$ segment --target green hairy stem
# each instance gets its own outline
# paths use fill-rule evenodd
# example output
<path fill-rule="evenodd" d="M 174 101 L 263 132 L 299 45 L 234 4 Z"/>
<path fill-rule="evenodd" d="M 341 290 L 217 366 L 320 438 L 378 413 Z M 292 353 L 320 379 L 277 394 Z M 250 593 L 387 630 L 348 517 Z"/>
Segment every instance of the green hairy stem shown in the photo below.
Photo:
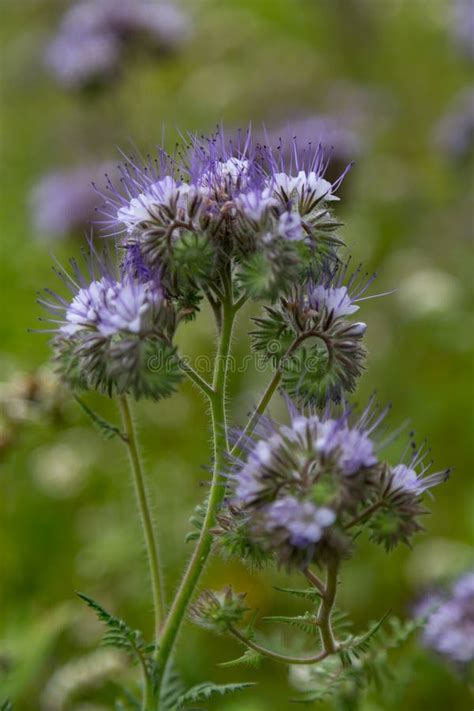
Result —
<path fill-rule="evenodd" d="M 162 679 L 189 603 L 192 597 L 211 551 L 212 537 L 210 530 L 215 523 L 217 511 L 224 497 L 225 489 L 222 473 L 228 451 L 227 425 L 225 407 L 227 371 L 234 320 L 241 303 L 233 304 L 232 289 L 230 281 L 225 283 L 226 292 L 222 305 L 222 319 L 218 351 L 215 360 L 212 391 L 207 387 L 202 389 L 209 399 L 211 412 L 214 462 L 213 472 L 206 513 L 200 535 L 192 556 L 173 601 L 158 641 L 157 661 Z M 197 386 L 201 385 L 192 373 L 188 373 Z"/>
<path fill-rule="evenodd" d="M 164 593 L 158 546 L 154 533 L 152 516 L 149 505 L 144 474 L 139 451 L 138 443 L 131 412 L 127 397 L 123 395 L 118 398 L 119 406 L 131 468 L 138 507 L 142 523 L 148 560 L 152 591 L 155 620 L 155 635 L 158 637 L 165 612 L 164 601 Z"/>

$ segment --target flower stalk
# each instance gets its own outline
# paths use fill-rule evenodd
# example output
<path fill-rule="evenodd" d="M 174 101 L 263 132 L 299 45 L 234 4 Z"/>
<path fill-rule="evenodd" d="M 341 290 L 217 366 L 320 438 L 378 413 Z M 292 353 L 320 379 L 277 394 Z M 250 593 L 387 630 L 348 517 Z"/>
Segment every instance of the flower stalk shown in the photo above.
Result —
<path fill-rule="evenodd" d="M 128 400 L 126 395 L 118 396 L 118 403 L 121 415 L 124 432 L 126 436 L 126 441 L 137 502 L 143 529 L 148 561 L 151 582 L 155 623 L 155 634 L 157 638 L 165 615 L 164 588 L 160 563 L 158 545 L 154 533 L 152 515 L 150 510 L 149 501 L 136 433 Z"/>
<path fill-rule="evenodd" d="M 234 321 L 237 310 L 232 298 L 232 288 L 230 282 L 225 282 L 225 297 L 222 303 L 222 324 L 218 349 L 215 359 L 212 392 L 206 392 L 209 398 L 211 412 L 214 466 L 206 513 L 199 538 L 167 617 L 159 641 L 157 659 L 162 678 L 170 658 L 171 653 L 189 604 L 205 566 L 211 550 L 212 538 L 210 530 L 215 525 L 216 513 L 225 495 L 225 481 L 222 476 L 228 449 L 227 427 L 225 406 L 227 369 Z"/>
<path fill-rule="evenodd" d="M 328 561 L 326 583 L 325 589 L 321 599 L 320 607 L 318 613 L 318 625 L 323 648 L 327 654 L 332 654 L 336 652 L 337 648 L 332 629 L 331 622 L 331 616 L 337 592 L 338 576 L 339 563 L 337 559 L 332 559 Z"/>

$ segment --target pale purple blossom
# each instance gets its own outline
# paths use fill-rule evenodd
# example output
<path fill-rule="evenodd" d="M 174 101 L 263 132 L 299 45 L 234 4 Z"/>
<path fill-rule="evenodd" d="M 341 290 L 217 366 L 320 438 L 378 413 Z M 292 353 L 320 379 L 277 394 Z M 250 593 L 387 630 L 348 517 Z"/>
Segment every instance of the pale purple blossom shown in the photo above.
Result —
<path fill-rule="evenodd" d="M 87 287 L 80 289 L 65 312 L 65 325 L 61 326 L 59 331 L 66 336 L 71 336 L 82 330 L 96 330 L 101 336 L 109 337 L 119 333 L 145 334 L 152 329 L 152 315 L 161 295 L 154 284 L 135 282 L 128 278 L 124 281 L 109 281 L 106 277 L 100 280 L 91 282 Z"/>
<path fill-rule="evenodd" d="M 324 529 L 332 525 L 336 519 L 336 513 L 327 507 L 318 507 L 308 501 L 300 501 L 292 496 L 286 496 L 275 501 L 266 508 L 264 514 L 266 527 L 268 532 L 283 530 L 287 533 L 290 545 L 304 549 L 318 542 L 324 534 Z"/>
<path fill-rule="evenodd" d="M 278 223 L 278 235 L 289 241 L 301 240 L 305 234 L 302 225 L 301 217 L 298 213 L 286 211 L 280 215 Z"/>
<path fill-rule="evenodd" d="M 361 308 L 354 303 L 349 294 L 346 286 L 336 288 L 319 285 L 310 290 L 309 301 L 313 307 L 320 311 L 324 308 L 336 318 L 351 315 Z"/>
<path fill-rule="evenodd" d="M 185 183 L 179 183 L 170 176 L 166 176 L 148 187 L 146 191 L 131 199 L 128 205 L 124 205 L 117 210 L 117 221 L 125 226 L 129 232 L 133 232 L 136 227 L 142 223 L 160 220 L 160 207 L 170 207 L 174 204 L 179 210 L 183 219 L 187 219 L 187 204 L 194 194 L 194 189 Z"/>
<path fill-rule="evenodd" d="M 144 336 L 154 331 L 159 324 L 163 299 L 163 292 L 159 281 L 146 274 L 147 279 L 142 279 L 124 270 L 117 276 L 107 257 L 100 257 L 91 244 L 91 253 L 87 260 L 87 274 L 83 273 L 75 260 L 71 260 L 71 273 L 65 270 L 57 270 L 57 274 L 71 293 L 70 300 L 48 289 L 44 291 L 47 296 L 38 300 L 53 316 L 47 319 L 56 327 L 52 331 L 65 338 L 80 336 L 96 335 L 100 338 L 109 338 L 119 334 L 124 334 Z"/>
<path fill-rule="evenodd" d="M 273 197 L 271 191 L 267 188 L 260 190 L 253 190 L 249 192 L 238 195 L 234 200 L 237 210 L 248 219 L 259 222 L 268 211 L 272 207 L 278 204 L 277 200 Z"/>
<path fill-rule="evenodd" d="M 432 461 L 426 462 L 429 452 L 421 447 L 415 451 L 410 461 L 406 464 L 402 462 L 391 469 L 390 491 L 400 491 L 418 496 L 435 486 L 447 480 L 451 470 L 449 469 L 439 471 L 425 476 L 426 473 L 432 465 Z"/>
<path fill-rule="evenodd" d="M 386 414 L 386 410 L 379 412 L 374 411 L 371 402 L 358 420 L 351 422 L 350 412 L 345 412 L 340 418 L 332 417 L 327 413 L 321 416 L 314 414 L 305 415 L 296 410 L 292 412 L 291 425 L 281 425 L 268 418 L 261 421 L 257 429 L 259 437 L 256 442 L 250 438 L 242 440 L 243 453 L 235 459 L 229 476 L 232 482 L 236 504 L 253 507 L 277 492 L 287 492 L 307 486 L 320 471 L 333 472 L 334 476 L 351 477 L 376 465 L 378 461 L 371 435 Z"/>

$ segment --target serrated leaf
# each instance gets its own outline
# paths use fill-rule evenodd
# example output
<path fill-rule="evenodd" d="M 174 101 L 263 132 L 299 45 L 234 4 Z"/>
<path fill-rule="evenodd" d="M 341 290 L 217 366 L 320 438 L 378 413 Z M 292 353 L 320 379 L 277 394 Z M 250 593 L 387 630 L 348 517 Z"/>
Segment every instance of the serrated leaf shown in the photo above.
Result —
<path fill-rule="evenodd" d="M 102 640 L 102 644 L 123 650 L 130 654 L 134 660 L 140 664 L 148 677 L 152 678 L 156 670 L 156 666 L 154 661 L 150 655 L 145 651 L 150 647 L 144 641 L 140 631 L 131 629 L 123 620 L 115 616 L 110 613 L 92 598 L 82 593 L 77 593 L 80 598 L 95 612 L 97 616 L 108 628 Z"/>
<path fill-rule="evenodd" d="M 305 613 L 304 615 L 294 616 L 270 616 L 261 618 L 264 621 L 287 624 L 313 636 L 318 634 L 319 627 L 318 627 L 315 616 L 310 613 Z"/>
<path fill-rule="evenodd" d="M 215 684 L 211 682 L 204 682 L 193 687 L 180 696 L 177 702 L 176 709 L 178 711 L 185 708 L 187 704 L 192 704 L 207 700 L 216 695 L 224 696 L 230 694 L 255 686 L 254 682 L 241 683 L 219 684 Z"/>
<path fill-rule="evenodd" d="M 85 402 L 75 395 L 74 398 L 84 412 L 92 421 L 96 429 L 105 439 L 109 440 L 116 436 L 120 437 L 122 439 L 126 438 L 120 429 L 103 418 L 92 410 Z"/>
<path fill-rule="evenodd" d="M 314 588 L 300 589 L 287 588 L 283 587 L 274 586 L 275 590 L 298 597 L 302 599 L 309 600 L 316 602 L 321 599 L 321 593 Z"/>
<path fill-rule="evenodd" d="M 326 700 L 330 698 L 338 699 L 347 698 L 348 690 L 352 687 L 355 693 L 374 683 L 377 687 L 385 684 L 393 678 L 387 652 L 397 647 L 402 643 L 417 629 L 423 625 L 424 621 L 419 619 L 402 622 L 392 616 L 385 627 L 381 627 L 390 613 L 387 613 L 383 618 L 370 627 L 366 633 L 357 637 L 351 638 L 353 652 L 357 646 L 357 654 L 347 654 L 346 665 L 339 655 L 338 667 L 333 667 L 337 657 L 331 656 L 312 669 L 314 688 L 309 689 L 300 696 L 291 700 L 298 703 L 310 703 Z"/>
<path fill-rule="evenodd" d="M 239 657 L 235 659 L 220 663 L 219 666 L 224 667 L 233 667 L 243 665 L 253 668 L 258 668 L 263 660 L 263 656 L 255 650 L 251 649 L 246 649 L 246 651 Z"/>
<path fill-rule="evenodd" d="M 331 615 L 331 623 L 333 630 L 338 637 L 342 637 L 348 634 L 348 630 L 352 627 L 352 623 L 347 613 L 337 608 L 334 608 Z"/>
<path fill-rule="evenodd" d="M 189 520 L 191 524 L 196 530 L 188 532 L 185 537 L 185 543 L 198 539 L 204 523 L 205 518 L 207 511 L 208 497 L 206 497 L 204 501 L 199 504 L 195 507 L 194 511 Z"/>
<path fill-rule="evenodd" d="M 170 663 L 167 668 L 161 686 L 159 708 L 163 711 L 174 711 L 177 707 L 178 699 L 182 696 L 185 691 L 183 680 L 177 671 L 173 663 Z"/>
<path fill-rule="evenodd" d="M 348 666 L 352 664 L 355 659 L 359 659 L 361 655 L 369 651 L 374 640 L 381 627 L 391 613 L 389 610 L 381 619 L 371 626 L 367 632 L 362 635 L 351 637 L 347 641 L 342 644 L 340 655 L 341 660 L 344 666 Z"/>

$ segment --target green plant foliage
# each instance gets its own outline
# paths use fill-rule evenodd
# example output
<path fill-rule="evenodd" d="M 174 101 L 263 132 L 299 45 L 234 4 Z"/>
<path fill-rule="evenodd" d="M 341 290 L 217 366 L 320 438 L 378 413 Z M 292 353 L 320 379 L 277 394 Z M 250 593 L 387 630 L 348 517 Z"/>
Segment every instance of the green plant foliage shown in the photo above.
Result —
<path fill-rule="evenodd" d="M 383 624 L 387 619 L 391 612 L 387 612 L 381 619 L 372 625 L 366 633 L 356 636 L 352 636 L 341 644 L 340 658 L 344 666 L 354 665 L 358 659 L 359 660 L 362 655 L 370 650 L 375 637 Z"/>
<path fill-rule="evenodd" d="M 242 665 L 247 666 L 253 668 L 258 668 L 262 662 L 263 658 L 261 654 L 254 650 L 249 648 L 239 657 L 235 659 L 220 663 L 220 667 L 233 667 Z"/>
<path fill-rule="evenodd" d="M 196 506 L 192 515 L 189 520 L 191 524 L 195 529 L 187 533 L 185 537 L 185 542 L 187 543 L 198 539 L 203 526 L 204 520 L 206 515 L 208 498 L 207 498 Z"/>
<path fill-rule="evenodd" d="M 161 711 L 175 711 L 179 700 L 185 692 L 185 685 L 174 664 L 170 663 L 167 667 L 161 687 L 159 707 Z"/>
<path fill-rule="evenodd" d="M 98 432 L 102 435 L 104 439 L 109 440 L 117 436 L 122 439 L 124 439 L 124 434 L 120 429 L 120 428 L 112 424 L 103 418 L 86 405 L 86 403 L 77 396 L 74 397 L 76 401 L 85 413 L 92 421 Z"/>
<path fill-rule="evenodd" d="M 298 703 L 311 703 L 331 699 L 336 703 L 341 700 L 354 699 L 372 684 L 380 685 L 391 678 L 391 673 L 388 652 L 395 649 L 407 641 L 412 634 L 424 624 L 423 620 L 410 620 L 402 622 L 388 613 L 372 625 L 366 633 L 352 637 L 340 644 L 343 648 L 337 659 L 331 656 L 312 669 L 312 680 L 315 685 L 291 701 Z M 383 625 L 388 619 L 389 630 L 384 630 Z"/>
<path fill-rule="evenodd" d="M 217 695 L 222 696 L 233 694 L 256 685 L 250 682 L 244 683 L 223 684 L 221 685 L 210 682 L 204 682 L 191 688 L 179 697 L 176 707 L 176 711 L 180 711 L 186 708 L 189 704 L 193 704 L 208 700 Z"/>
<path fill-rule="evenodd" d="M 305 614 L 294 616 L 267 616 L 262 618 L 263 621 L 287 624 L 308 634 L 316 637 L 319 633 L 317 618 L 314 614 L 307 612 Z"/>
<path fill-rule="evenodd" d="M 321 597 L 321 593 L 314 587 L 310 587 L 306 589 L 299 589 L 274 586 L 274 589 L 280 592 L 291 595 L 297 597 L 301 599 L 308 600 L 315 602 L 319 601 Z"/>
<path fill-rule="evenodd" d="M 77 593 L 80 598 L 90 607 L 94 610 L 99 620 L 103 622 L 107 628 L 107 630 L 102 640 L 103 645 L 112 647 L 123 650 L 129 654 L 133 660 L 141 665 L 146 675 L 151 678 L 156 674 L 156 666 L 151 656 L 154 649 L 154 645 L 148 645 L 144 642 L 141 631 L 131 629 L 124 621 L 110 613 L 94 600 L 88 596 L 82 593 Z"/>

